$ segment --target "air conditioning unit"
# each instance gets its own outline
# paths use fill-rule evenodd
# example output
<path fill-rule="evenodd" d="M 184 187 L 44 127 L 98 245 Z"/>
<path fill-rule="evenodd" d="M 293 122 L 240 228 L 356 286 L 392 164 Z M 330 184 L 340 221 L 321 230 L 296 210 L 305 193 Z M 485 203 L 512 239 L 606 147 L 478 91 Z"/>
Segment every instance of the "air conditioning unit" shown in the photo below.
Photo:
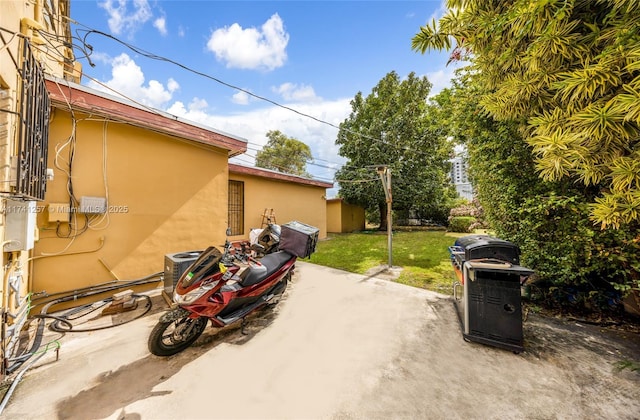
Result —
<path fill-rule="evenodd" d="M 166 293 L 172 294 L 180 277 L 193 262 L 195 262 L 203 251 L 185 251 L 177 253 L 166 254 L 164 260 L 164 289 Z"/>

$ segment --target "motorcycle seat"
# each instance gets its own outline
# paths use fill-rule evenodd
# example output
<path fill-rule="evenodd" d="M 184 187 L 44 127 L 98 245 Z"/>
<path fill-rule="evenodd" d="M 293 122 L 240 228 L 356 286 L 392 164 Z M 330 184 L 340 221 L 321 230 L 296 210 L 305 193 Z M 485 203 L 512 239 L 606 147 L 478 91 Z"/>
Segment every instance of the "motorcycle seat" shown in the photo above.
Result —
<path fill-rule="evenodd" d="M 248 269 L 249 272 L 242 282 L 243 287 L 251 286 L 258 283 L 272 274 L 282 267 L 287 262 L 291 259 L 291 255 L 282 250 L 274 253 L 268 254 L 260 259 L 260 263 L 266 267 L 266 271 L 260 270 Z"/>

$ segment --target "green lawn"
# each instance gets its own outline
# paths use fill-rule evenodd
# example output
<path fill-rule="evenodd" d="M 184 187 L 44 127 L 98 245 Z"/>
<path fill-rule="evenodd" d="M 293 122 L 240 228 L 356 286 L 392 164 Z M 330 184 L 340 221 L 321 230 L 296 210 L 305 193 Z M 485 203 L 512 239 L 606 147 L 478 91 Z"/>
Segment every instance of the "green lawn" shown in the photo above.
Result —
<path fill-rule="evenodd" d="M 411 286 L 423 288 L 447 294 L 452 294 L 453 272 L 449 258 L 448 247 L 452 245 L 461 234 L 454 234 L 441 231 L 414 231 L 412 232 L 394 232 L 392 245 L 393 251 L 393 266 L 399 266 L 404 268 L 397 281 Z M 363 274 L 370 268 L 388 264 L 387 237 L 386 232 L 368 231 L 367 232 L 347 234 L 329 234 L 328 238 L 319 242 L 315 252 L 311 257 L 310 262 L 351 272 Z"/>

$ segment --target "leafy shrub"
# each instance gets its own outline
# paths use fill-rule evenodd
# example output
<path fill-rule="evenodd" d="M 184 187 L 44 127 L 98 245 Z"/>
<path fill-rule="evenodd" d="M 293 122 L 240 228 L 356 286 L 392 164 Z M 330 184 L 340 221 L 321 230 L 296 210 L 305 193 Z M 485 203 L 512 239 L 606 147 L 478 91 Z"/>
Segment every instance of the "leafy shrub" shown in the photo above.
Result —
<path fill-rule="evenodd" d="M 582 197 L 550 195 L 546 197 L 538 197 L 525 200 L 520 209 L 520 230 L 509 239 L 519 244 L 522 251 L 522 264 L 535 269 L 539 282 L 544 288 L 547 299 L 563 306 L 568 304 L 582 308 L 603 310 L 620 308 L 620 300 L 631 288 L 636 287 L 640 274 L 640 237 L 637 230 L 631 227 L 601 230 L 589 221 L 589 206 Z"/>
<path fill-rule="evenodd" d="M 476 221 L 475 217 L 467 216 L 456 216 L 454 217 L 450 217 L 449 222 L 448 231 L 453 232 L 466 233 L 471 232 L 470 228 Z"/>
<path fill-rule="evenodd" d="M 589 204 L 602 191 L 603 185 L 584 186 L 571 176 L 554 182 L 546 181 L 538 176 L 532 147 L 523 139 L 522 120 L 494 120 L 483 111 L 478 100 L 483 94 L 485 86 L 478 84 L 470 77 L 471 73 L 463 73 L 454 81 L 452 90 L 445 89 L 437 97 L 446 123 L 442 127 L 457 141 L 466 145 L 469 156 L 469 174 L 484 211 L 484 218 L 498 237 L 515 242 L 522 249 L 521 264 L 536 271 L 535 294 L 542 297 L 547 305 L 580 305 L 586 309 L 600 306 L 620 308 L 618 302 L 621 296 L 633 288 L 638 289 L 640 280 L 640 227 L 638 223 L 622 226 L 617 230 L 601 230 L 589 220 Z"/>
<path fill-rule="evenodd" d="M 449 230 L 453 232 L 471 232 L 476 229 L 482 229 L 488 227 L 484 219 L 484 211 L 478 200 L 474 198 L 474 200 L 470 202 L 466 201 L 451 209 L 449 214 Z"/>

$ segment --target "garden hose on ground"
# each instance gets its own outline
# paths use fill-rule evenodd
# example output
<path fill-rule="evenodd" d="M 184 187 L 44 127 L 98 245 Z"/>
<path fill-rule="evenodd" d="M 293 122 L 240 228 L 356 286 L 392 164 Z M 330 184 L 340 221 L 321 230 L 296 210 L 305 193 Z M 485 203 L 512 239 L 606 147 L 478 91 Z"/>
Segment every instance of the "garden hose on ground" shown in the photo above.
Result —
<path fill-rule="evenodd" d="M 4 395 L 1 403 L 0 404 L 0 415 L 1 415 L 9 400 L 26 371 L 30 368 L 45 354 L 49 351 L 49 343 L 45 348 L 45 349 L 37 353 L 37 357 L 31 359 L 31 360 L 16 376 L 12 381 L 10 387 Z M 57 345 L 57 350 L 61 345 L 57 342 L 52 342 Z"/>
<path fill-rule="evenodd" d="M 40 300 L 56 296 L 61 297 L 33 304 L 30 309 L 40 305 L 44 305 L 40 313 L 32 317 L 38 320 L 38 324 L 30 350 L 8 360 L 7 374 L 11 374 L 15 372 L 28 361 L 28 362 L 11 381 L 11 384 L 0 402 L 0 414 L 2 413 L 18 384 L 27 370 L 31 368 L 42 356 L 48 352 L 50 344 L 56 344 L 59 350 L 60 344 L 56 339 L 46 344 L 44 350 L 38 351 L 41 346 L 46 318 L 55 320 L 49 327 L 54 331 L 63 333 L 70 332 L 81 332 L 94 331 L 118 326 L 140 318 L 150 311 L 152 304 L 151 299 L 148 295 L 132 294 L 131 296 L 137 299 L 142 298 L 146 299 L 146 308 L 142 313 L 126 321 L 111 325 L 87 329 L 74 329 L 72 324 L 65 316 L 77 314 L 86 308 L 96 305 L 93 303 L 74 308 L 61 316 L 51 315 L 47 313 L 50 308 L 57 304 L 129 287 L 157 282 L 163 276 L 162 271 L 136 280 L 115 283 L 111 282 L 96 286 L 90 286 L 85 288 L 38 297 L 33 300 Z M 103 304 L 93 310 L 101 308 L 114 298 L 102 300 Z"/>
<path fill-rule="evenodd" d="M 40 313 L 32 317 L 38 320 L 38 325 L 34 336 L 33 343 L 28 351 L 9 359 L 6 371 L 10 374 L 16 371 L 24 363 L 34 355 L 41 346 L 46 319 L 54 319 L 55 328 L 51 330 L 61 333 L 91 331 L 114 327 L 144 316 L 151 308 L 151 300 L 149 296 L 134 294 L 135 298 L 144 297 L 147 301 L 147 307 L 143 313 L 136 317 L 125 322 L 93 329 L 82 330 L 74 329 L 72 323 L 63 316 L 56 316 L 48 314 L 48 310 L 57 304 L 88 297 L 134 286 L 142 285 L 157 282 L 164 272 L 157 272 L 139 279 L 115 283 L 111 282 L 96 286 L 90 286 L 85 288 L 56 293 L 52 295 L 41 296 L 33 299 L 31 309 L 40 305 L 44 305 Z M 50 296 L 61 296 L 56 298 L 44 301 L 41 300 L 52 297 Z M 33 301 L 42 301 L 34 304 Z"/>
<path fill-rule="evenodd" d="M 164 272 L 157 272 L 139 279 L 128 281 L 108 282 L 95 286 L 91 286 L 83 288 L 49 294 L 45 294 L 41 296 L 37 296 L 32 299 L 33 307 L 35 307 L 48 304 L 59 299 L 66 299 L 58 303 L 104 293 L 133 286 L 142 285 L 157 282 L 159 278 L 163 276 Z M 55 296 L 60 296 L 60 298 L 54 298 L 49 300 L 41 301 L 44 299 L 50 298 Z M 72 299 L 68 299 L 68 297 L 72 297 Z"/>
<path fill-rule="evenodd" d="M 146 306 L 145 310 L 136 316 L 119 323 L 106 326 L 80 329 L 74 328 L 68 317 L 70 315 L 74 315 L 76 311 L 94 306 L 94 304 L 87 304 L 68 312 L 62 316 L 40 315 L 41 316 L 45 316 L 54 320 L 49 326 L 50 329 L 57 332 L 90 332 L 110 328 L 124 324 L 140 318 L 148 313 L 152 306 L 151 299 L 148 295 L 132 294 L 132 297 L 137 299 L 144 298 L 146 301 Z M 90 310 L 87 314 L 102 308 L 108 304 L 108 303 L 113 301 L 113 297 L 102 301 L 103 304 Z M 61 324 L 67 325 L 66 327 L 62 328 Z"/>

